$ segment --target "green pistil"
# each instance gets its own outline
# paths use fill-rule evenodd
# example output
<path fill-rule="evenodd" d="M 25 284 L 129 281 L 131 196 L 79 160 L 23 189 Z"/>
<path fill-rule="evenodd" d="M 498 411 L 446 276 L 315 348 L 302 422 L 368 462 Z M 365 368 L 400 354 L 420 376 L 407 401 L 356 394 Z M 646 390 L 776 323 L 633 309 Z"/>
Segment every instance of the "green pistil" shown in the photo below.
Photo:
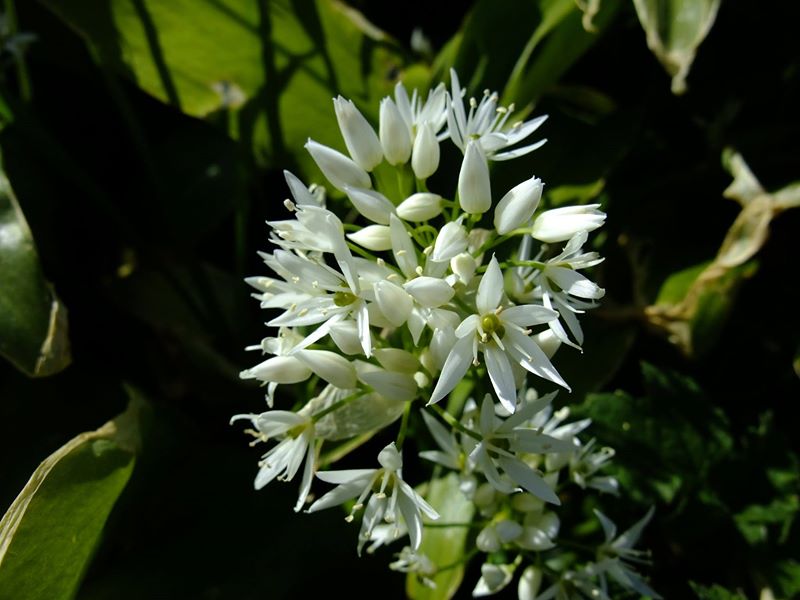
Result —
<path fill-rule="evenodd" d="M 333 298 L 335 305 L 339 307 L 344 307 L 352 304 L 357 301 L 357 296 L 350 292 L 344 291 L 339 291 L 333 294 Z"/>
<path fill-rule="evenodd" d="M 485 314 L 481 319 L 481 326 L 484 332 L 489 336 L 495 333 L 500 337 L 503 337 L 505 330 L 498 316 L 494 313 Z"/>

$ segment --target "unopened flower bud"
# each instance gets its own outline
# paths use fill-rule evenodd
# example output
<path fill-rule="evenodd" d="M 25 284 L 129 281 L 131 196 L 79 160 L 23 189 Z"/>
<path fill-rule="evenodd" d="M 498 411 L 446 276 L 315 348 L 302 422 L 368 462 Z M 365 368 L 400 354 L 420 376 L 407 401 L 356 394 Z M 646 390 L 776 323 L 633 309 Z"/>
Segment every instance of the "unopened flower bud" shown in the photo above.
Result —
<path fill-rule="evenodd" d="M 431 219 L 441 214 L 442 210 L 441 196 L 435 193 L 421 192 L 412 195 L 401 203 L 397 208 L 397 215 L 405 220 L 419 222 Z"/>
<path fill-rule="evenodd" d="M 449 301 L 454 295 L 453 289 L 442 279 L 434 277 L 424 276 L 413 279 L 404 285 L 404 289 L 415 298 L 421 306 L 429 308 L 434 308 L 442 305 Z"/>
<path fill-rule="evenodd" d="M 297 383 L 308 379 L 312 373 L 311 369 L 297 358 L 293 356 L 275 356 L 255 366 L 240 373 L 241 379 L 256 379 L 267 382 L 273 382 L 281 384 Z"/>
<path fill-rule="evenodd" d="M 351 101 L 340 96 L 333 100 L 338 123 L 348 151 L 354 162 L 366 171 L 370 171 L 382 161 L 383 154 L 380 142 L 371 125 Z"/>
<path fill-rule="evenodd" d="M 376 301 L 382 313 L 391 324 L 395 326 L 400 326 L 406 321 L 413 307 L 413 301 L 411 296 L 399 286 L 387 280 L 383 280 L 374 283 L 374 289 Z"/>
<path fill-rule="evenodd" d="M 598 210 L 600 204 L 592 204 L 583 206 L 571 206 L 549 210 L 539 215 L 534 222 L 532 229 L 532 236 L 538 240 L 548 243 L 554 243 L 568 240 L 578 233 L 583 231 L 590 232 L 602 226 L 606 217 L 605 213 Z"/>
<path fill-rule="evenodd" d="M 471 140 L 467 145 L 458 180 L 458 193 L 460 206 L 467 214 L 481 214 L 489 210 L 491 203 L 491 191 L 488 164 L 485 156 L 477 143 Z"/>
<path fill-rule="evenodd" d="M 345 358 L 334 352 L 322 350 L 302 350 L 296 353 L 297 358 L 313 371 L 317 375 L 324 380 L 341 389 L 352 389 L 357 385 L 356 374 L 354 366 Z"/>
<path fill-rule="evenodd" d="M 412 158 L 412 167 L 415 174 L 418 179 L 426 179 L 432 175 L 438 168 L 440 159 L 440 152 L 439 143 L 431 127 L 428 122 L 423 122 L 417 132 L 413 147 Z"/>
<path fill-rule="evenodd" d="M 467 285 L 475 274 L 477 267 L 477 263 L 470 253 L 463 252 L 451 258 L 450 263 L 451 269 L 454 273 L 464 285 Z"/>
<path fill-rule="evenodd" d="M 381 101 L 380 110 L 380 140 L 386 160 L 392 165 L 406 163 L 409 159 L 412 147 L 409 129 L 394 101 L 390 98 L 385 98 Z"/>
<path fill-rule="evenodd" d="M 333 186 L 342 191 L 348 186 L 363 188 L 370 188 L 372 184 L 368 173 L 349 158 L 340 152 L 309 139 L 305 146 L 320 169 Z"/>
<path fill-rule="evenodd" d="M 344 190 L 353 205 L 360 214 L 372 221 L 382 225 L 389 225 L 389 215 L 395 212 L 395 208 L 391 201 L 378 192 L 367 189 L 362 189 L 346 186 Z"/>
<path fill-rule="evenodd" d="M 461 224 L 461 219 L 445 224 L 439 232 L 435 241 L 431 259 L 437 262 L 447 261 L 467 249 L 467 234 L 465 229 Z"/>
<path fill-rule="evenodd" d="M 543 580 L 543 573 L 541 569 L 531 565 L 524 570 L 520 578 L 518 585 L 518 596 L 519 600 L 535 600 L 539 597 L 538 593 Z"/>
<path fill-rule="evenodd" d="M 376 251 L 385 251 L 391 249 L 391 238 L 390 227 L 383 225 L 371 225 L 363 228 L 359 231 L 347 234 L 347 238 L 359 245 L 369 250 Z"/>
<path fill-rule="evenodd" d="M 543 185 L 539 178 L 532 177 L 511 189 L 500 201 L 495 208 L 494 219 L 494 224 L 498 234 L 504 235 L 529 221 L 541 199 Z"/>

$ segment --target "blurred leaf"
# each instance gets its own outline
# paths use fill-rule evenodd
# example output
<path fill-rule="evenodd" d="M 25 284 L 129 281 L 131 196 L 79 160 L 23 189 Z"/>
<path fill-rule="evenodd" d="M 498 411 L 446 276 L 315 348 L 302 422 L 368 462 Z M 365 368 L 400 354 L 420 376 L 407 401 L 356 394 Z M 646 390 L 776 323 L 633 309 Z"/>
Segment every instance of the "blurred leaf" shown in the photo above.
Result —
<path fill-rule="evenodd" d="M 776 498 L 767 505 L 752 505 L 735 515 L 735 520 L 739 529 L 750 544 L 768 543 L 770 536 L 770 526 L 778 526 L 777 542 L 781 544 L 785 541 L 796 515 L 800 509 L 800 500 L 795 494 L 784 497 Z"/>
<path fill-rule="evenodd" d="M 175 0 L 167 3 L 150 0 L 93 0 L 88 2 L 44 0 L 45 4 L 85 38 L 103 64 L 131 78 L 143 90 L 193 116 L 206 117 L 218 112 L 221 126 L 252 149 L 259 164 L 288 160 L 286 154 L 298 154 L 307 168 L 312 164 L 301 148 L 309 136 L 323 143 L 341 145 L 330 100 L 338 92 L 373 110 L 367 116 L 377 115 L 377 99 L 392 89 L 393 75 L 402 62 L 389 37 L 366 21 L 361 14 L 334 0 Z"/>
<path fill-rule="evenodd" d="M 794 559 L 788 559 L 777 562 L 774 566 L 773 571 L 773 575 L 775 579 L 775 588 L 776 597 L 781 598 L 797 598 L 800 593 L 800 562 Z"/>
<path fill-rule="evenodd" d="M 734 305 L 737 292 L 743 282 L 754 275 L 758 267 L 754 260 L 743 265 L 728 269 L 712 268 L 706 263 L 688 268 L 673 274 L 663 284 L 655 304 L 646 308 L 645 313 L 650 323 L 668 332 L 668 339 L 683 350 L 688 355 L 701 356 L 708 352 L 715 344 Z"/>
<path fill-rule="evenodd" d="M 406 581 L 406 593 L 411 600 L 448 600 L 455 595 L 463 579 L 465 564 L 461 562 L 464 557 L 465 544 L 469 531 L 468 527 L 456 526 L 454 527 L 427 527 L 419 553 L 425 555 L 439 568 L 449 567 L 431 578 L 436 584 L 436 588 L 432 589 L 419 582 L 415 575 L 409 574 Z M 459 489 L 459 477 L 454 473 L 450 473 L 446 477 L 432 480 L 429 485 L 426 499 L 440 514 L 439 523 L 470 523 L 474 512 L 474 506 Z"/>
<path fill-rule="evenodd" d="M 434 66 L 434 73 L 443 80 L 452 66 L 461 75 L 462 83 L 472 90 L 486 88 L 504 90 L 501 103 L 524 105 L 534 101 L 568 69 L 598 38 L 597 33 L 587 33 L 582 26 L 582 12 L 573 0 L 515 0 L 505 3 L 501 11 L 492 0 L 477 0 L 464 20 L 463 28 L 441 49 Z M 617 0 L 612 0 L 604 3 L 599 15 L 595 19 L 595 27 L 599 30 L 607 26 L 620 4 Z M 497 43 L 498 32 L 502 32 L 503 44 Z M 514 24 L 509 23 L 509 15 L 513 15 Z"/>
<path fill-rule="evenodd" d="M 672 92 L 680 95 L 686 91 L 686 79 L 698 48 L 707 35 L 714 23 L 721 0 L 633 0 L 640 21 L 646 33 L 648 46 L 672 77 Z"/>
<path fill-rule="evenodd" d="M 700 600 L 747 600 L 745 596 L 738 592 L 733 592 L 726 589 L 719 585 L 715 584 L 711 586 L 706 586 L 698 584 L 694 582 L 690 582 L 691 587 L 692 589 Z"/>
<path fill-rule="evenodd" d="M 542 10 L 545 15 L 539 28 L 533 33 L 518 60 L 503 94 L 503 100 L 524 103 L 535 102 L 550 86 L 559 81 L 569 68 L 595 44 L 614 19 L 622 4 L 619 0 L 605 0 L 591 20 L 593 28 L 591 32 L 584 29 L 582 12 L 577 9 L 575 1 L 567 3 L 563 0 L 541 0 Z M 571 4 L 571 10 L 568 10 L 566 4 Z"/>
<path fill-rule="evenodd" d="M 795 372 L 798 377 L 800 377 L 800 347 L 799 345 L 797 349 L 795 352 L 793 363 L 793 367 Z"/>
<path fill-rule="evenodd" d="M 605 186 L 605 181 L 602 179 L 587 184 L 565 185 L 561 185 L 550 189 L 545 192 L 548 207 L 558 207 L 568 204 L 585 204 L 596 198 L 603 190 Z"/>
<path fill-rule="evenodd" d="M 66 309 L 56 295 L 51 284 L 44 279 L 31 232 L 5 173 L 0 164 L 0 275 L 0 353 L 26 374 L 34 377 L 51 375 L 65 368 L 71 360 L 67 327 Z"/>
<path fill-rule="evenodd" d="M 742 205 L 742 210 L 728 231 L 715 258 L 708 263 L 691 267 L 672 275 L 664 282 L 654 305 L 646 307 L 645 314 L 651 324 L 666 333 L 668 339 L 688 355 L 701 355 L 711 348 L 733 306 L 737 290 L 742 282 L 755 274 L 757 263 L 751 260 L 767 241 L 771 219 L 787 208 L 794 206 L 796 185 L 788 186 L 774 193 L 765 191 L 739 154 L 727 151 L 724 158 L 734 180 L 724 192 L 724 196 L 735 200 Z"/>
<path fill-rule="evenodd" d="M 617 452 L 616 465 L 620 470 L 621 487 L 634 496 L 649 501 L 654 493 L 668 503 L 680 488 L 686 486 L 695 487 L 704 483 L 711 467 L 728 455 L 733 443 L 727 420 L 723 412 L 709 402 L 694 381 L 677 373 L 660 369 L 643 362 L 642 370 L 646 391 L 644 397 L 635 397 L 623 392 L 608 394 L 590 394 L 583 405 L 575 408 L 576 416 L 592 418 L 592 432 L 602 444 L 612 446 Z"/>
<path fill-rule="evenodd" d="M 139 442 L 138 417 L 144 403 L 133 396 L 126 412 L 94 431 L 80 434 L 48 457 L 39 466 L 0 522 L 0 597 L 21 600 L 31 599 L 54 600 L 73 597 L 94 553 L 109 514 L 131 475 Z"/>

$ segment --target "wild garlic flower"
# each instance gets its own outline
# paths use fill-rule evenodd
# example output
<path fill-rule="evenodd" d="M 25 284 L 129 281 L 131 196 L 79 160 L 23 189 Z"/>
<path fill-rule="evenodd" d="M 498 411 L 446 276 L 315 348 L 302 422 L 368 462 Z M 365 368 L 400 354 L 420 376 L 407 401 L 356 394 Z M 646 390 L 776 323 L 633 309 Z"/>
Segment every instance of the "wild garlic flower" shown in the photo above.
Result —
<path fill-rule="evenodd" d="M 590 234 L 605 222 L 599 205 L 550 207 L 534 162 L 525 163 L 521 178 L 504 190 L 492 181 L 492 162 L 526 157 L 545 141 L 528 141 L 546 117 L 514 123 L 512 107 L 500 107 L 496 92 L 468 101 L 454 71 L 450 91 L 441 83 L 425 94 L 396 84 L 393 95 L 380 101 L 378 123 L 370 122 L 352 100 L 338 96 L 332 106 L 342 137 L 334 149 L 309 138 L 305 146 L 323 178 L 310 186 L 291 173 L 283 172 L 291 197 L 283 202 L 287 214 L 269 221 L 271 249 L 260 254 L 271 273 L 246 279 L 274 331 L 251 349 L 266 355 L 240 375 L 266 385 L 267 412 L 234 416 L 233 421 L 249 421 L 255 441 L 272 444 L 260 461 L 254 485 L 260 489 L 275 480 L 292 480 L 303 469 L 295 511 L 305 507 L 315 478 L 334 487 L 309 504 L 309 513 L 355 501 L 347 520 L 361 519 L 357 548 L 373 550 L 403 538 L 408 541 L 391 568 L 416 576 L 426 585 L 434 585 L 439 568 L 424 546 L 426 528 L 448 507 L 431 505 L 423 496 L 444 482 L 419 480 L 416 488 L 404 479 L 401 448 L 412 449 L 446 473 L 480 522 L 475 551 L 486 554 L 474 595 L 490 595 L 519 579 L 520 598 L 569 598 L 572 590 L 602 594 L 610 581 L 643 590 L 643 582 L 631 575 L 634 555 L 624 542 L 607 540 L 589 560 L 563 550 L 559 542 L 574 529 L 564 522 L 559 503 L 578 494 L 617 491 L 617 481 L 602 472 L 614 453 L 579 439 L 590 421 L 568 422 L 569 408 L 553 408 L 555 394 L 540 396 L 527 379 L 571 389 L 554 364 L 560 347 L 584 344 L 579 318 L 602 298 L 605 291 L 584 272 L 603 260 L 595 251 L 586 251 Z M 374 436 L 385 439 L 377 466 L 331 471 L 330 466 Z M 456 173 L 441 173 L 444 154 L 463 155 Z M 541 563 L 557 565 L 543 574 L 531 561 Z"/>
<path fill-rule="evenodd" d="M 401 519 L 408 532 L 413 550 L 418 550 L 422 539 L 422 514 L 433 520 L 440 518 L 438 512 L 432 507 L 412 488 L 402 478 L 402 456 L 393 443 L 385 447 L 378 455 L 379 469 L 364 469 L 318 472 L 317 477 L 328 483 L 337 484 L 336 488 L 330 491 L 317 500 L 309 507 L 308 512 L 314 512 L 335 506 L 355 498 L 356 501 L 347 519 L 352 520 L 356 511 L 365 507 L 358 547 L 359 553 L 366 542 L 370 540 L 374 528 L 382 521 L 389 523 L 398 523 Z M 400 530 L 398 526 L 395 535 L 400 536 Z"/>
<path fill-rule="evenodd" d="M 546 115 L 524 122 L 508 123 L 515 106 L 504 107 L 498 106 L 498 94 L 486 90 L 480 103 L 473 98 L 469 99 L 469 114 L 465 111 L 463 100 L 464 92 L 455 71 L 451 69 L 451 101 L 447 112 L 448 134 L 458 148 L 465 154 L 470 141 L 476 141 L 477 146 L 489 160 L 501 161 L 519 158 L 543 146 L 547 140 L 541 140 L 529 145 L 509 150 L 508 148 L 526 139 L 536 131 L 547 119 Z"/>

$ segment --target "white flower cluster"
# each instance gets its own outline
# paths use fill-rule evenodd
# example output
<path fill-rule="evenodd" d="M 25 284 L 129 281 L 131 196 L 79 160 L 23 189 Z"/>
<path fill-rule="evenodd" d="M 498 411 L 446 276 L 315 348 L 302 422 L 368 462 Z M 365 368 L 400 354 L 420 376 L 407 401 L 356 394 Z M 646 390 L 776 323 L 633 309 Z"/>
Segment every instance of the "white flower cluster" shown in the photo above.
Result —
<path fill-rule="evenodd" d="M 425 526 L 440 515 L 403 477 L 402 449 L 411 423 L 423 420 L 440 449 L 421 451 L 421 456 L 462 474 L 463 489 L 487 521 L 475 542 L 484 553 L 512 547 L 520 551 L 515 565 L 486 563 L 475 596 L 500 590 L 524 556 L 554 549 L 560 521 L 548 505 L 559 505 L 563 483 L 616 492 L 616 480 L 596 474 L 612 453 L 580 443 L 576 436 L 589 421 L 565 424 L 566 411 L 551 412 L 552 393 L 539 399 L 527 383 L 528 374 L 570 389 L 550 360 L 562 343 L 579 349 L 584 340 L 578 317 L 605 293 L 579 271 L 603 261 L 595 252 L 583 251 L 590 232 L 603 225 L 605 215 L 596 204 L 540 210 L 543 182 L 533 176 L 501 194 L 492 189 L 489 162 L 516 159 L 538 149 L 546 140 L 523 145 L 546 118 L 511 123 L 512 108 L 498 106 L 496 93 L 466 102 L 455 72 L 451 72 L 451 90 L 440 84 L 424 98 L 415 91 L 410 97 L 401 83 L 381 102 L 378 134 L 351 101 L 338 97 L 333 105 L 348 155 L 309 139 L 305 146 L 331 187 L 349 199 L 349 206 L 327 202 L 325 189 L 284 172 L 292 198 L 284 203 L 292 218 L 269 222 L 274 251 L 260 255 L 275 275 L 248 278 L 277 333 L 254 348 L 270 356 L 240 375 L 266 384 L 270 411 L 234 416 L 251 422 L 256 442 L 275 443 L 262 457 L 255 484 L 258 489 L 275 479 L 290 480 L 303 469 L 296 511 L 307 505 L 314 477 L 335 487 L 310 504 L 308 513 L 353 501 L 348 521 L 363 509 L 358 550 L 371 541 L 371 549 L 408 534 L 409 545 L 391 567 L 416 573 L 431 585 L 437 568 L 421 551 Z M 395 441 L 385 446 L 370 469 L 321 470 L 402 417 Z M 291 411 L 273 409 L 277 386 L 304 382 L 314 396 Z M 617 580 L 633 572 L 616 554 L 594 564 L 592 578 L 604 590 L 606 572 Z M 463 155 L 457 179 L 449 182 L 438 169 L 448 138 Z M 451 402 L 447 411 L 438 404 L 462 384 L 483 396 L 482 404 Z M 536 575 L 526 570 L 523 579 L 530 598 L 554 598 L 557 592 L 537 596 Z"/>

